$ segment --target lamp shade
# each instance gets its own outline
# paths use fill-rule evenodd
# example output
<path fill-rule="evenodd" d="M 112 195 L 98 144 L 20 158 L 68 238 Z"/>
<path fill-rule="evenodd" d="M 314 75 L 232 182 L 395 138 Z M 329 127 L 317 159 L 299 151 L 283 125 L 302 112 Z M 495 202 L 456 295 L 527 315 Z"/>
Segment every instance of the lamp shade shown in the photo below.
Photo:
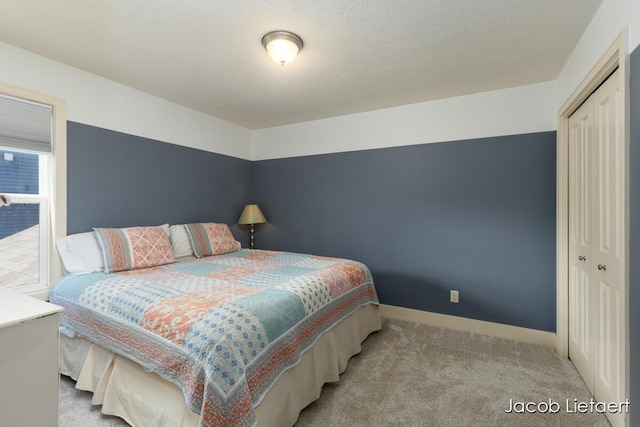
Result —
<path fill-rule="evenodd" d="M 286 31 L 274 31 L 265 35 L 262 40 L 262 43 L 269 55 L 274 61 L 282 65 L 288 64 L 294 60 L 301 49 L 302 49 L 303 43 L 299 36 Z"/>
<path fill-rule="evenodd" d="M 238 221 L 238 224 L 255 224 L 266 223 L 267 221 L 257 204 L 251 204 L 245 206 Z"/>

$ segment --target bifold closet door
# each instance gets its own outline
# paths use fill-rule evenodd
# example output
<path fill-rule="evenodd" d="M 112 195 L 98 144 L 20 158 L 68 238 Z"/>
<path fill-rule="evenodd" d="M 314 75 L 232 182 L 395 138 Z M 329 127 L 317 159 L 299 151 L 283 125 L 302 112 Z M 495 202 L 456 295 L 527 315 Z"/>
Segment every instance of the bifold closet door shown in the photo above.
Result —
<path fill-rule="evenodd" d="M 625 400 L 623 385 L 624 366 L 625 300 L 623 284 L 624 278 L 625 210 L 624 178 L 625 165 L 623 123 L 619 74 L 617 70 L 597 89 L 569 119 L 569 347 L 569 356 L 597 401 L 620 402 Z M 613 425 L 622 425 L 623 419 L 620 414 L 607 414 Z"/>
<path fill-rule="evenodd" d="M 569 180 L 569 210 L 570 214 L 569 239 L 569 349 L 569 356 L 589 388 L 593 393 L 594 335 L 593 330 L 594 326 L 592 312 L 594 290 L 593 265 L 593 221 L 592 217 L 593 207 L 592 199 L 593 191 L 593 100 L 591 96 L 569 119 L 569 145 L 570 149 Z"/>
<path fill-rule="evenodd" d="M 619 73 L 615 72 L 593 95 L 595 158 L 595 210 L 594 214 L 595 228 L 595 268 L 594 272 L 595 288 L 594 310 L 597 322 L 594 337 L 595 348 L 594 357 L 594 390 L 599 400 L 608 401 L 624 401 L 624 390 L 620 389 L 624 367 L 620 365 L 624 358 L 624 293 L 623 289 L 624 247 L 624 170 L 624 138 L 621 113 L 621 101 Z"/>

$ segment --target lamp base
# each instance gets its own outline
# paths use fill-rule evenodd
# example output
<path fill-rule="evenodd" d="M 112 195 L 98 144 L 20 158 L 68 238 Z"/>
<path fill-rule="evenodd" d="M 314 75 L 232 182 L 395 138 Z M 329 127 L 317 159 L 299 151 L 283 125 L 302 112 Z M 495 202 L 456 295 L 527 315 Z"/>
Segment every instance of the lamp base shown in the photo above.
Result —
<path fill-rule="evenodd" d="M 250 249 L 254 249 L 254 233 L 255 229 L 254 224 L 250 224 L 250 242 L 249 247 Z"/>

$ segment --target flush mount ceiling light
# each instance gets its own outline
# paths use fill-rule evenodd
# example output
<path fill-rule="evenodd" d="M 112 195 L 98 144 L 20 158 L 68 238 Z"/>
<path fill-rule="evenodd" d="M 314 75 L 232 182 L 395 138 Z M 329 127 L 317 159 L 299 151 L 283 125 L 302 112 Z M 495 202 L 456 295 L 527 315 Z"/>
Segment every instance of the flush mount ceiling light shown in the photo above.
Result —
<path fill-rule="evenodd" d="M 303 46 L 303 42 L 301 38 L 295 34 L 287 31 L 273 31 L 263 36 L 262 41 L 263 46 L 273 60 L 279 64 L 284 65 L 293 61 Z"/>

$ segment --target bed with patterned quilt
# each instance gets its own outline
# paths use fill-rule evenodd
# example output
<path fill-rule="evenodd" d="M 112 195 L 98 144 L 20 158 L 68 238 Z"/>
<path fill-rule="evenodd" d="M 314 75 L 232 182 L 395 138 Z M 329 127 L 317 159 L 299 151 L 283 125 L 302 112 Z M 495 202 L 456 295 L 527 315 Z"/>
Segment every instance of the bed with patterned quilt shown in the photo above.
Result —
<path fill-rule="evenodd" d="M 120 416 L 133 425 L 185 425 L 216 426 L 292 425 L 303 407 L 318 397 L 323 383 L 337 380 L 337 375 L 345 369 L 348 358 L 360 351 L 360 344 L 368 334 L 380 328 L 377 306 L 378 300 L 370 272 L 364 264 L 343 259 L 283 252 L 235 248 L 232 252 L 209 255 L 178 257 L 146 267 L 136 268 L 68 275 L 53 285 L 50 291 L 50 301 L 66 308 L 60 319 L 62 361 L 61 372 L 78 379 L 78 387 L 94 391 L 94 403 L 102 403 L 104 412 Z M 136 262 L 135 242 L 127 235 L 106 236 L 107 231 L 96 229 L 95 234 L 102 250 L 118 251 L 119 262 Z M 163 386 L 175 395 L 178 388 L 183 400 L 162 393 Z M 117 242 L 111 248 L 106 242 Z M 194 249 L 198 242 L 190 240 Z"/>

